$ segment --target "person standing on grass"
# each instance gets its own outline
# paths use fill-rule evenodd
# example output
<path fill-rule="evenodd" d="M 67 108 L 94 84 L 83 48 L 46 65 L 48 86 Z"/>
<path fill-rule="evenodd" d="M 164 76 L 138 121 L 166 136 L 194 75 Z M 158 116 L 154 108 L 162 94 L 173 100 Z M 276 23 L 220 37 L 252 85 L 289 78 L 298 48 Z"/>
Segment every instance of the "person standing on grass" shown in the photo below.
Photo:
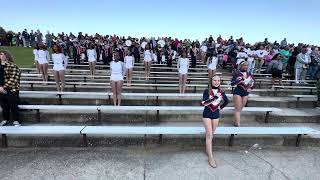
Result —
<path fill-rule="evenodd" d="M 178 60 L 177 66 L 179 74 L 179 93 L 182 94 L 180 93 L 184 94 L 186 89 L 187 73 L 188 73 L 189 65 L 189 59 L 187 57 L 187 53 L 186 49 L 183 49 L 181 52 L 181 56 Z"/>
<path fill-rule="evenodd" d="M 62 52 L 62 50 L 61 46 L 57 45 L 54 45 L 53 48 L 53 52 L 52 57 L 54 74 L 56 85 L 57 91 L 59 92 L 63 92 L 65 87 L 65 71 L 68 63 L 68 59 L 66 57 Z"/>
<path fill-rule="evenodd" d="M 214 75 L 211 80 L 209 84 L 209 89 L 205 89 L 203 94 L 203 98 L 201 104 L 205 107 L 203 113 L 203 123 L 205 128 L 206 140 L 206 150 L 208 157 L 208 162 L 211 167 L 216 168 L 217 166 L 216 162 L 214 159 L 212 151 L 212 145 L 213 135 L 215 131 L 218 126 L 220 116 L 220 112 L 229 102 L 229 101 L 225 93 L 225 92 L 220 89 L 221 80 L 220 76 L 216 75 Z"/>
<path fill-rule="evenodd" d="M 268 73 L 269 71 L 272 75 L 272 87 L 275 83 L 275 80 L 278 79 L 279 83 L 279 85 L 283 86 L 282 85 L 282 79 L 283 67 L 282 56 L 279 52 L 278 54 L 274 55 L 271 62 L 269 64 L 267 70 Z"/>
<path fill-rule="evenodd" d="M 39 31 L 41 30 L 37 30 L 36 36 L 36 40 L 38 44 L 43 43 L 43 36 L 41 32 Z"/>
<path fill-rule="evenodd" d="M 46 83 L 47 83 L 48 79 L 48 63 L 50 60 L 49 52 L 48 52 L 47 48 L 44 44 L 40 43 L 42 44 L 39 44 L 38 57 L 37 59 L 39 64 L 40 73 L 42 76 L 43 81 Z"/>
<path fill-rule="evenodd" d="M 3 120 L 0 124 L 0 126 L 9 126 L 13 125 L 16 126 L 20 126 L 19 115 L 19 109 L 18 104 L 19 98 L 20 76 L 20 71 L 16 64 L 15 63 L 13 58 L 11 54 L 7 51 L 0 50 L 0 58 L 1 62 L 0 69 L 0 102 L 2 110 Z"/>

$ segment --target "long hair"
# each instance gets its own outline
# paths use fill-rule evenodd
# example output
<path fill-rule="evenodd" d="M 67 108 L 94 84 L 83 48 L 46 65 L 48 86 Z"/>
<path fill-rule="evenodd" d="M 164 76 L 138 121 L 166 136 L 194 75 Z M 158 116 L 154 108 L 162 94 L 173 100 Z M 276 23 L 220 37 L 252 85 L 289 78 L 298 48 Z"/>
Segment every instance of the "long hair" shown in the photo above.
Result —
<path fill-rule="evenodd" d="M 273 60 L 277 59 L 278 56 L 282 54 L 278 53 L 276 54 L 272 57 L 272 61 Z"/>
<path fill-rule="evenodd" d="M 7 50 L 0 50 L 0 53 L 3 53 L 6 57 L 6 61 L 10 62 L 14 62 L 14 59 L 11 53 Z"/>
<path fill-rule="evenodd" d="M 53 53 L 62 53 L 62 47 L 60 45 L 56 44 L 55 44 L 52 49 Z M 56 52 L 54 47 L 57 47 L 57 51 Z"/>
<path fill-rule="evenodd" d="M 46 44 L 45 46 L 43 43 L 40 43 L 39 45 L 39 49 L 42 50 L 47 50 Z"/>
<path fill-rule="evenodd" d="M 214 74 L 212 77 L 211 79 L 210 77 L 208 84 L 209 88 L 209 92 L 211 92 L 213 86 L 212 83 L 212 79 L 215 77 L 219 77 L 221 82 L 221 78 L 218 74 Z"/>

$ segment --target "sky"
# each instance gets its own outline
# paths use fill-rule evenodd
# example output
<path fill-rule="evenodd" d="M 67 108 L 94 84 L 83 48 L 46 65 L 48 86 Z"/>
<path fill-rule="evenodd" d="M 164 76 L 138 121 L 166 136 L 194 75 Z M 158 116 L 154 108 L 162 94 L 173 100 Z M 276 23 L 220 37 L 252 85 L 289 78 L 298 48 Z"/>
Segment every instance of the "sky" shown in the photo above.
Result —
<path fill-rule="evenodd" d="M 271 42 L 276 40 L 279 42 L 286 36 L 288 43 L 301 43 L 320 45 L 320 0 L 314 0 L 224 0 L 159 0 L 155 1 L 149 0 L 56 0 L 52 1 L 28 0 L 28 2 L 21 0 L 1 0 L 0 25 L 7 30 L 12 30 L 15 32 L 21 31 L 26 28 L 29 31 L 38 29 L 43 33 L 48 30 L 56 34 L 62 32 L 68 33 L 72 32 L 76 34 L 80 31 L 84 33 L 93 34 L 98 33 L 103 35 L 112 34 L 116 34 L 122 36 L 143 37 L 141 36 L 153 37 L 164 36 L 182 39 L 187 38 L 193 40 L 198 39 L 202 41 L 211 34 L 215 39 L 220 34 L 225 38 L 229 38 L 232 34 L 234 38 L 244 37 L 245 42 L 253 42 L 263 41 L 266 36 Z"/>

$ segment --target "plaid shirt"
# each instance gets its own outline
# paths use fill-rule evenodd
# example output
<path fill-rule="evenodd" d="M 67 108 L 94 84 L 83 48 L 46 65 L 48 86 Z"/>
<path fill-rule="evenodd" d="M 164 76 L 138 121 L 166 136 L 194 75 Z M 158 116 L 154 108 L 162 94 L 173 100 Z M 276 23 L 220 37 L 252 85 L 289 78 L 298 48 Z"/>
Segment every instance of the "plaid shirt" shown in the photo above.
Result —
<path fill-rule="evenodd" d="M 4 79 L 4 83 L 3 87 L 6 91 L 17 92 L 19 91 L 20 83 L 20 71 L 16 64 L 11 62 L 7 62 L 5 63 L 4 72 L 5 75 Z"/>

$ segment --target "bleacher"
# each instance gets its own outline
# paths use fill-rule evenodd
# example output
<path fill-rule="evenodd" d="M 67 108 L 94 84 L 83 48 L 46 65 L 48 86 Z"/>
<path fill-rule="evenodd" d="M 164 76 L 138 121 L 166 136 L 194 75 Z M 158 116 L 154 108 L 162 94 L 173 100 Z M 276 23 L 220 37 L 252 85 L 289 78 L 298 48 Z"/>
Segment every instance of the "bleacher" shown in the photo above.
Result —
<path fill-rule="evenodd" d="M 3 147 L 30 146 L 87 146 L 95 142 L 96 145 L 105 144 L 101 141 L 119 140 L 110 144 L 116 144 L 125 138 L 134 141 L 139 138 L 144 144 L 152 141 L 157 134 L 157 143 L 174 143 L 171 138 L 190 144 L 204 143 L 204 129 L 202 123 L 202 112 L 203 108 L 200 104 L 203 90 L 207 88 L 208 82 L 206 68 L 200 61 L 196 68 L 189 70 L 186 94 L 178 94 L 178 74 L 175 63 L 171 66 L 152 64 L 150 80 L 143 79 L 143 63 L 135 63 L 132 83 L 129 88 L 124 82 L 122 97 L 122 106 L 113 106 L 111 88 L 109 82 L 110 75 L 109 66 L 98 63 L 95 77 L 91 80 L 87 65 L 73 65 L 70 59 L 66 77 L 66 92 L 56 92 L 52 70 L 49 70 L 50 81 L 45 84 L 38 75 L 35 68 L 22 68 L 20 99 L 21 118 L 23 126 L 19 127 L 0 127 Z M 295 85 L 292 80 L 284 78 L 283 82 L 284 86 L 271 86 L 271 75 L 265 74 L 256 74 L 257 85 L 250 95 L 247 105 L 243 111 L 241 122 L 242 128 L 236 128 L 232 126 L 233 114 L 233 101 L 231 92 L 234 87 L 230 86 L 231 75 L 229 71 L 218 69 L 223 78 L 221 87 L 225 90 L 230 101 L 229 105 L 221 112 L 222 116 L 216 134 L 218 145 L 240 145 L 252 144 L 257 141 L 266 145 L 319 145 L 320 131 L 320 110 L 315 107 L 317 100 L 315 82 L 309 80 L 307 85 Z M 44 141 L 42 137 L 48 137 L 49 141 Z M 64 140 L 68 143 L 60 143 Z"/>

